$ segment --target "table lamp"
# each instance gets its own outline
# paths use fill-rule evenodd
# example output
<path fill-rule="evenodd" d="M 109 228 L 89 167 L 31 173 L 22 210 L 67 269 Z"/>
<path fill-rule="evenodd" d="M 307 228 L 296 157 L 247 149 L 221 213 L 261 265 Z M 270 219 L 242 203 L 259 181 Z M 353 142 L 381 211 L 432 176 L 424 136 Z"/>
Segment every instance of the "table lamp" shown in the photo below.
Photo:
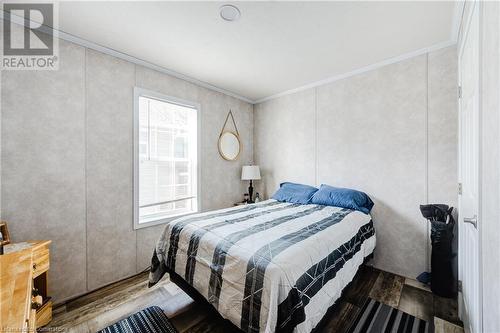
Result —
<path fill-rule="evenodd" d="M 249 198 L 249 203 L 253 203 L 253 190 L 252 181 L 255 180 L 260 180 L 261 178 L 259 166 L 255 165 L 248 165 L 242 167 L 242 173 L 241 180 L 249 180 L 250 182 L 248 190 Z"/>

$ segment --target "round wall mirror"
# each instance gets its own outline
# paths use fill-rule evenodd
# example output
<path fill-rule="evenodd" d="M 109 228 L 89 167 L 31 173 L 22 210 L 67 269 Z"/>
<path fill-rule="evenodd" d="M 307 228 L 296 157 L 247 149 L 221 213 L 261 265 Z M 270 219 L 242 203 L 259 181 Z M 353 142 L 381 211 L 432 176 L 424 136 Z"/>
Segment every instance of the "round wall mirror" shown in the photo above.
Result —
<path fill-rule="evenodd" d="M 241 145 L 239 137 L 236 133 L 229 131 L 223 131 L 219 137 L 218 145 L 219 153 L 225 160 L 232 161 L 236 160 L 239 156 L 241 149 Z"/>

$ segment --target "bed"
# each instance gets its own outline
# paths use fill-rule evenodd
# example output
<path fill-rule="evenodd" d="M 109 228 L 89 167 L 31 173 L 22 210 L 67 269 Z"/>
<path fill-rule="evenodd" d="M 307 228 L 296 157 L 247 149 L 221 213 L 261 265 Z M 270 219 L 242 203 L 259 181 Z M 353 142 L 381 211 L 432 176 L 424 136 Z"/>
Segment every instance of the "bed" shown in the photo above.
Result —
<path fill-rule="evenodd" d="M 352 280 L 364 260 L 373 253 L 375 246 L 375 231 L 370 215 L 354 210 L 330 206 L 281 202 L 272 199 L 255 204 L 240 206 L 179 218 L 168 224 L 159 239 L 153 255 L 150 276 L 150 285 L 156 284 L 166 272 L 174 272 L 206 299 L 220 314 L 245 332 L 311 332 L 324 316 L 327 310 L 341 295 L 342 291 Z"/>

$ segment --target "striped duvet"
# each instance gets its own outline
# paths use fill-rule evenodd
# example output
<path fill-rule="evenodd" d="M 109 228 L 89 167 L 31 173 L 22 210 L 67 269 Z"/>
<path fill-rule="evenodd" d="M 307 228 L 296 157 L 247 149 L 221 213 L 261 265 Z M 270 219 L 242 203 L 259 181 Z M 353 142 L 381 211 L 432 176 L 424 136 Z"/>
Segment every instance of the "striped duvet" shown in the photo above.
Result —
<path fill-rule="evenodd" d="M 339 298 L 344 287 L 351 281 L 365 257 L 373 252 L 375 245 L 375 232 L 370 216 L 360 212 L 331 206 L 293 204 L 269 200 L 261 203 L 208 212 L 177 219 L 167 225 L 156 246 L 150 277 L 150 285 L 156 283 L 167 271 L 172 270 L 182 277 L 212 304 L 222 315 L 246 332 L 310 332 L 318 323 L 332 304 Z"/>

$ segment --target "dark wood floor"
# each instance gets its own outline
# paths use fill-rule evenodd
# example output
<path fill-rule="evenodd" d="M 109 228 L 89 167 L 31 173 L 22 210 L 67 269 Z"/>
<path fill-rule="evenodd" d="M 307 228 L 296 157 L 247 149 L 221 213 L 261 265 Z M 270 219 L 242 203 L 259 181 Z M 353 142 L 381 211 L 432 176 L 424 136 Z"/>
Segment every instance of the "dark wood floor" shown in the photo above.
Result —
<path fill-rule="evenodd" d="M 88 332 L 93 333 L 127 316 L 148 306 L 157 305 L 162 308 L 180 333 L 207 333 L 240 332 L 232 325 L 221 317 L 212 307 L 196 303 L 167 278 L 151 289 L 147 288 L 147 274 L 141 274 L 132 278 L 111 285 L 56 307 L 53 319 L 49 326 L 63 329 L 68 332 Z M 437 332 L 455 333 L 463 332 L 457 313 L 457 301 L 432 295 L 426 286 L 421 285 L 417 281 L 374 269 L 368 266 L 363 266 L 336 306 L 325 317 L 321 332 L 345 332 L 360 310 L 365 301 L 369 297 L 425 320 L 435 322 Z"/>

